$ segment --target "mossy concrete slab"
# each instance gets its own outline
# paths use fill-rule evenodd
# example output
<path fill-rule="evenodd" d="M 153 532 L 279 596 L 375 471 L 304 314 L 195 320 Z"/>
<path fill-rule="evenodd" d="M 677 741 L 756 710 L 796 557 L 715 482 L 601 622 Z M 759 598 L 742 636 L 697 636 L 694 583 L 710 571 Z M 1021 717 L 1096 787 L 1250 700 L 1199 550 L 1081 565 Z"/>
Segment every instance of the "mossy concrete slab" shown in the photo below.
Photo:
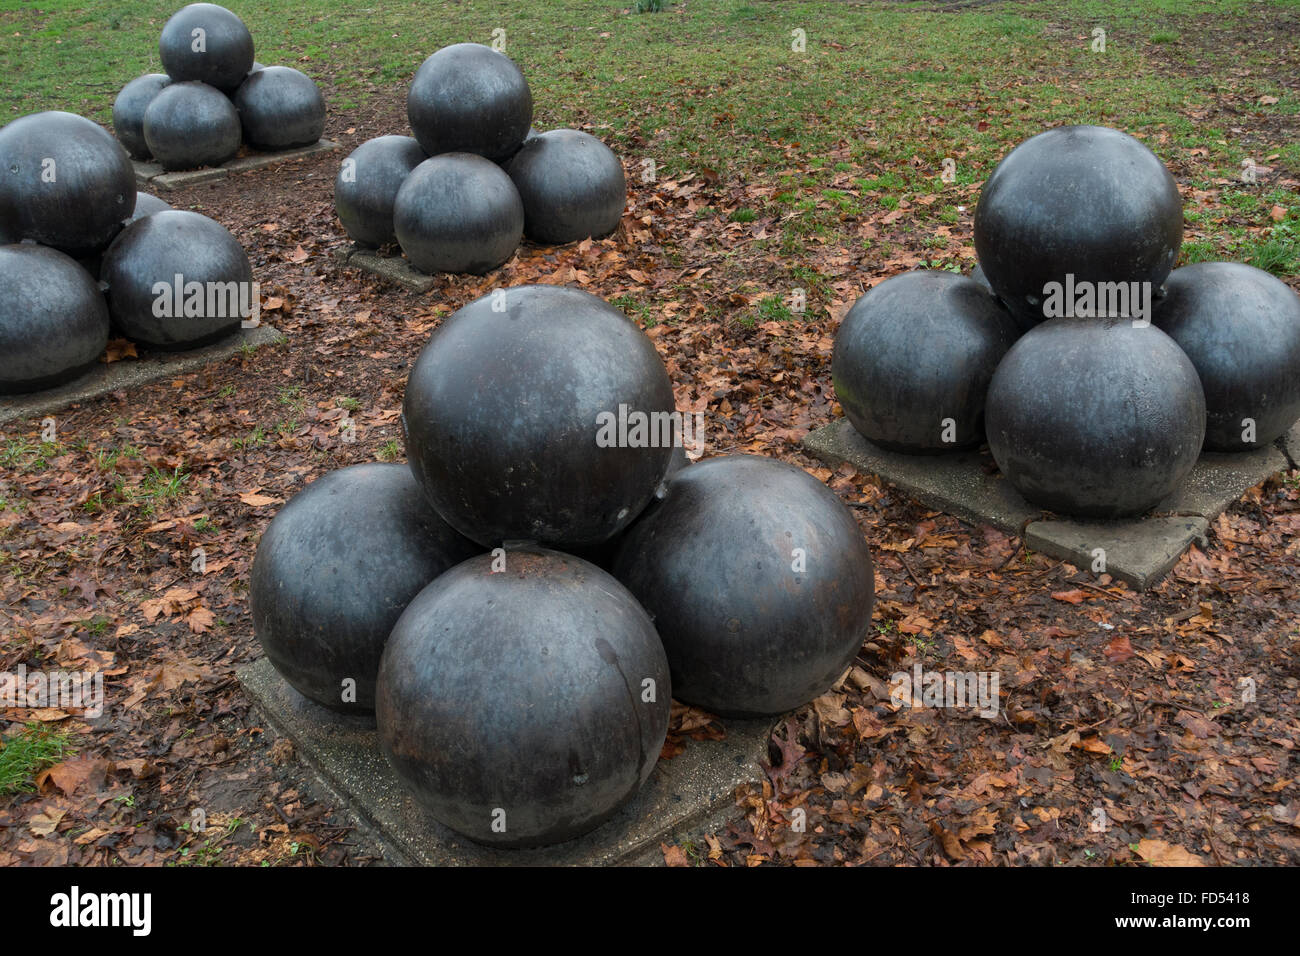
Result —
<path fill-rule="evenodd" d="M 413 268 L 406 258 L 398 256 L 381 256 L 376 250 L 358 245 L 335 250 L 334 257 L 340 264 L 350 268 L 356 268 L 397 284 L 413 292 L 422 293 L 428 292 L 435 285 L 436 280 L 433 276 L 420 272 Z"/>
<path fill-rule="evenodd" d="M 237 678 L 266 719 L 294 743 L 298 756 L 320 776 L 325 784 L 373 831 L 389 862 L 402 865 L 533 866 L 562 865 L 641 865 L 662 863 L 661 842 L 673 843 L 684 835 L 716 828 L 733 813 L 735 788 L 763 777 L 759 759 L 765 759 L 772 721 L 728 721 L 725 741 L 689 741 L 686 750 L 670 760 L 660 760 L 640 794 L 609 821 L 588 835 L 551 847 L 523 850 L 482 847 L 448 830 L 428 816 L 407 793 L 380 751 L 373 719 L 342 716 L 318 706 L 293 690 L 264 658 L 239 670 Z"/>
<path fill-rule="evenodd" d="M 273 152 L 252 151 L 218 166 L 194 170 L 168 171 L 157 163 L 132 160 L 138 189 L 170 190 L 225 178 L 231 173 L 249 171 L 303 158 L 338 148 L 339 143 L 326 139 L 322 139 L 309 146 Z"/>

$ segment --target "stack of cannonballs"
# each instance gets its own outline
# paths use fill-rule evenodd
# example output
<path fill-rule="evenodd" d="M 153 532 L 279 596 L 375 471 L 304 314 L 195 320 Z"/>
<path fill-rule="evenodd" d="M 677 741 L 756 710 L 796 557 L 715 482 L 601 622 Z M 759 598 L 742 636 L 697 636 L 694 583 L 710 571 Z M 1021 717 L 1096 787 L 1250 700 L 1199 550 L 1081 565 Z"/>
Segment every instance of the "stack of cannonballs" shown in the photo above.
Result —
<path fill-rule="evenodd" d="M 443 48 L 426 59 L 415 75 L 408 94 L 408 118 L 414 136 L 386 135 L 367 141 L 343 161 L 335 183 L 335 210 L 347 233 L 358 244 L 375 248 L 396 241 L 415 268 L 426 273 L 486 273 L 508 261 L 524 235 L 538 243 L 558 244 L 607 235 L 617 227 L 627 198 L 622 162 L 599 139 L 578 130 L 560 129 L 540 134 L 532 130 L 533 100 L 526 78 L 508 57 L 481 44 L 463 43 Z"/>
<path fill-rule="evenodd" d="M 851 513 L 825 486 L 795 466 L 755 456 L 723 456 L 686 467 L 672 436 L 673 394 L 667 370 L 648 337 L 620 312 L 589 293 L 561 287 L 524 285 L 484 296 L 452 314 L 433 335 L 410 372 L 402 414 L 408 464 L 360 464 L 325 475 L 292 498 L 272 521 L 259 544 L 249 584 L 253 623 L 266 655 L 289 683 L 304 695 L 334 710 L 376 714 L 381 747 L 402 781 L 436 820 L 477 842 L 518 848 L 558 842 L 591 830 L 629 801 L 650 776 L 665 740 L 672 697 L 726 716 L 772 715 L 800 706 L 828 689 L 852 662 L 870 625 L 874 578 L 868 547 Z"/>
<path fill-rule="evenodd" d="M 168 171 L 221 165 L 235 157 L 243 141 L 258 150 L 275 151 L 311 145 L 319 140 L 324 130 L 325 102 L 314 81 L 294 68 L 256 64 L 252 37 L 242 20 L 229 10 L 211 3 L 195 3 L 182 8 L 165 23 L 158 48 L 165 73 L 142 75 L 122 88 L 113 105 L 113 125 L 118 138 L 134 159 L 152 159 Z"/>
<path fill-rule="evenodd" d="M 32 392 L 62 384 L 83 375 L 101 357 L 112 329 L 139 344 L 158 349 L 182 349 L 204 344 L 237 329 L 250 312 L 251 268 L 242 247 L 222 225 L 198 213 L 175 210 L 153 195 L 136 192 L 134 174 L 127 155 L 109 133 L 88 119 L 65 112 L 49 111 L 23 116 L 0 129 L 0 242 L 0 315 L 0 394 Z"/>
<path fill-rule="evenodd" d="M 853 306 L 836 336 L 832 370 L 837 396 L 855 430 L 882 447 L 905 453 L 932 454 L 978 446 L 984 436 L 1001 472 L 1027 500 L 1059 514 L 1104 520 L 1141 515 L 1179 488 L 1202 452 L 1245 452 L 1271 444 L 1300 418 L 1300 299 L 1281 280 L 1243 263 L 1205 262 L 1171 271 L 1179 253 L 1184 225 L 1180 197 L 1172 175 L 1146 146 L 1122 132 L 1093 125 L 1051 129 L 1020 144 L 1002 160 L 982 188 L 974 220 L 974 242 L 984 282 L 947 273 L 917 272 L 894 277 L 873 288 Z"/>

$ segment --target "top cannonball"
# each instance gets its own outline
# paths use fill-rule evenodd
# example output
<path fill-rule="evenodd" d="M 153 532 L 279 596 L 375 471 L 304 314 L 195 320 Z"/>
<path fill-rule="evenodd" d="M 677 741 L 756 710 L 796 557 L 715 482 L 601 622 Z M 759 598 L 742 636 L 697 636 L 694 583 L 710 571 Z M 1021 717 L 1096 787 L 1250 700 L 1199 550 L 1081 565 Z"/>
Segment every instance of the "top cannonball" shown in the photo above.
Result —
<path fill-rule="evenodd" d="M 233 99 L 241 120 L 245 141 L 258 149 L 275 150 L 306 146 L 317 142 L 323 133 L 325 121 L 325 102 L 315 82 L 298 70 L 281 66 L 270 66 L 250 73 L 235 93 Z"/>
<path fill-rule="evenodd" d="M 165 71 L 175 81 L 200 81 L 231 94 L 244 80 L 254 63 L 253 39 L 245 24 L 237 15 L 218 5 L 207 3 L 195 3 L 182 8 L 169 19 L 163 29 L 159 44 L 160 57 Z"/>
<path fill-rule="evenodd" d="M 358 243 L 376 247 L 395 241 L 394 224 L 394 201 L 400 187 L 411 172 L 428 158 L 414 137 L 387 135 L 368 140 L 355 150 L 344 160 L 336 177 L 334 191 L 336 213 L 349 236 Z"/>
<path fill-rule="evenodd" d="M 525 211 L 525 235 L 537 242 L 559 244 L 608 235 L 618 226 L 626 201 L 626 181 L 621 161 L 605 144 L 587 133 L 570 129 L 558 129 L 529 138 L 505 167 L 519 192 Z"/>
<path fill-rule="evenodd" d="M 65 251 L 75 258 L 102 250 L 121 228 L 121 222 L 131 215 L 136 192 L 134 171 L 126 151 L 107 131 L 85 118 L 64 112 L 52 111 L 22 116 L 0 129 L 0 215 L 8 219 L 13 240 L 27 239 Z"/>
<path fill-rule="evenodd" d="M 522 143 L 532 122 L 533 102 L 528 83 L 516 65 L 504 55 L 480 44 L 462 43 L 443 48 L 424 60 L 410 86 L 407 104 L 409 121 L 417 141 L 431 157 L 446 152 L 472 152 L 497 162 L 510 156 Z"/>
<path fill-rule="evenodd" d="M 1235 452 L 1266 446 L 1285 433 L 1300 416 L 1300 299 L 1286 284 L 1266 272 L 1244 264 L 1225 262 L 1202 262 L 1175 270 L 1168 279 L 1166 296 L 1155 307 L 1153 322 L 1177 342 L 1196 368 L 1204 388 L 1207 412 L 1205 448 L 1212 451 Z"/>
<path fill-rule="evenodd" d="M 1048 130 L 1020 144 L 999 163 L 982 188 L 974 218 L 974 241 L 977 257 L 994 290 L 1025 328 L 1044 320 L 1045 287 L 1073 275 L 1074 283 L 1149 283 L 1152 295 L 1159 289 L 1174 265 L 1181 243 L 1183 223 L 1180 195 L 1171 174 L 1143 143 L 1117 130 L 1094 126 L 1069 126 Z"/>
<path fill-rule="evenodd" d="M 123 87 L 114 101 L 112 113 L 113 127 L 118 139 L 133 158 L 146 161 L 151 155 L 144 137 L 143 127 L 144 113 L 152 99 L 172 81 L 164 74 L 146 74 L 131 81 Z"/>

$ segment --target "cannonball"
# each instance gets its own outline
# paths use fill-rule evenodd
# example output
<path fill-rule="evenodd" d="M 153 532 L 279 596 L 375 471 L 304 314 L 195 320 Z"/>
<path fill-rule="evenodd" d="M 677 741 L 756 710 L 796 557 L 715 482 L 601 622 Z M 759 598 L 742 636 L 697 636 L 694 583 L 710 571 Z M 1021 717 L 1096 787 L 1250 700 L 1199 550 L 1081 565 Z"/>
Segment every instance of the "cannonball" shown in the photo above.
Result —
<path fill-rule="evenodd" d="M 249 598 L 255 634 L 273 665 L 297 691 L 315 702 L 342 712 L 373 713 L 376 681 L 383 647 L 403 610 L 421 590 L 443 572 L 480 551 L 474 544 L 455 532 L 432 511 L 412 473 L 404 464 L 369 463 L 342 468 L 320 477 L 290 499 L 269 524 L 258 545 L 249 582 Z"/>
<path fill-rule="evenodd" d="M 1221 452 L 1245 451 L 1271 444 L 1300 418 L 1300 298 L 1286 284 L 1268 273 L 1248 265 L 1228 262 L 1203 262 L 1178 268 L 1168 277 L 1166 296 L 1157 304 L 1153 321 L 1183 349 L 1197 370 L 1205 395 L 1207 420 L 1204 448 Z"/>
<path fill-rule="evenodd" d="M 865 438 L 885 448 L 905 453 L 932 454 L 978 446 L 983 438 L 983 408 L 988 385 L 998 364 L 1019 335 L 1014 319 L 974 280 L 947 271 L 919 271 L 901 274 L 876 285 L 853 305 L 836 334 L 831 368 L 835 393 L 853 427 Z"/>
<path fill-rule="evenodd" d="M 421 64 L 409 88 L 407 104 L 409 124 L 421 146 L 430 157 L 449 152 L 470 152 L 498 161 L 509 157 L 523 141 L 532 121 L 533 102 L 527 81 L 511 59 L 481 44 L 461 43 L 439 49 Z"/>
<path fill-rule="evenodd" d="M 156 95 L 145 111 L 143 127 L 146 143 L 154 159 L 167 170 L 195 169 L 204 166 L 218 166 L 232 159 L 238 152 L 241 141 L 241 127 L 238 113 L 229 99 L 214 87 L 198 82 L 173 82 Z"/>
<path fill-rule="evenodd" d="M 502 556 L 472 557 L 436 579 L 415 597 L 394 627 L 380 666 L 376 712 L 380 746 L 399 778 L 434 819 L 476 842 L 507 847 L 527 847 L 558 843 L 591 831 L 634 797 L 654 769 L 666 737 L 672 692 L 667 661 L 651 620 L 624 587 L 604 571 L 581 559 L 544 549 L 510 549 Z"/>
<path fill-rule="evenodd" d="M 156 95 L 171 82 L 167 74 L 144 74 L 126 84 L 119 93 L 113 104 L 112 117 L 114 131 L 119 141 L 133 158 L 146 161 L 151 155 L 144 137 L 143 122 L 145 110 Z"/>
<path fill-rule="evenodd" d="M 48 388 L 74 379 L 94 365 L 106 347 L 109 331 L 109 318 L 104 298 L 92 277 L 70 257 L 51 248 L 31 243 L 0 245 L 0 394 L 16 394 Z"/>
<path fill-rule="evenodd" d="M 368 140 L 352 152 L 343 162 L 335 179 L 334 196 L 336 213 L 349 236 L 355 241 L 364 245 L 376 247 L 395 241 L 393 209 L 397 192 L 411 171 L 428 158 L 415 139 L 407 136 L 387 135 Z"/>
<path fill-rule="evenodd" d="M 8 211 L 10 239 L 29 239 L 78 257 L 102 250 L 120 230 L 122 222 L 130 216 L 135 195 L 135 178 L 128 154 L 110 133 L 89 120 L 66 112 L 50 111 L 23 116 L 0 129 L 0 211 Z"/>
<path fill-rule="evenodd" d="M 974 216 L 974 244 L 979 262 L 994 290 L 1025 329 L 1052 316 L 1044 314 L 1049 284 L 1082 283 L 1145 283 L 1153 296 L 1171 271 L 1180 249 L 1183 227 L 1181 199 L 1172 176 L 1155 154 L 1138 140 L 1117 130 L 1094 126 L 1067 126 L 1048 130 L 1023 142 L 1004 157 L 983 185 Z"/>
<path fill-rule="evenodd" d="M 285 66 L 271 66 L 249 73 L 232 98 L 242 125 L 244 139 L 251 145 L 262 150 L 279 150 L 310 145 L 320 140 L 325 124 L 325 102 L 315 82 L 303 72 Z"/>
<path fill-rule="evenodd" d="M 401 248 L 415 268 L 426 273 L 440 272 L 484 274 L 508 261 L 522 238 L 524 215 L 521 199 L 509 177 L 493 162 L 471 153 L 448 153 L 425 160 L 406 177 L 395 196 L 393 208 L 393 229 Z"/>
<path fill-rule="evenodd" d="M 164 70 L 174 81 L 199 81 L 230 94 L 239 86 L 254 64 L 253 38 L 243 21 L 228 9 L 209 3 L 194 3 L 184 7 L 168 19 L 161 33 L 159 51 Z"/>
<path fill-rule="evenodd" d="M 173 210 L 153 213 L 127 226 L 105 253 L 100 279 L 106 284 L 111 321 L 126 337 L 149 347 L 164 350 L 189 349 L 212 342 L 238 329 L 255 305 L 251 265 L 241 245 L 221 224 L 196 212 Z"/>
<path fill-rule="evenodd" d="M 609 234 L 618 226 L 626 201 L 626 184 L 622 163 L 605 144 L 587 133 L 569 129 L 558 129 L 533 137 L 526 142 L 505 167 L 523 202 L 525 219 L 524 232 L 532 240 L 543 243 L 562 244 L 590 237 L 598 238 Z"/>
<path fill-rule="evenodd" d="M 711 458 L 681 470 L 668 481 L 666 493 L 627 534 L 614 561 L 614 573 L 651 614 L 667 653 L 676 698 L 723 716 L 744 718 L 779 714 L 798 707 L 826 692 L 851 664 L 870 630 L 875 576 L 868 546 L 852 514 L 827 487 L 798 467 L 754 455 Z"/>
<path fill-rule="evenodd" d="M 1205 433 L 1206 411 L 1204 395 L 1194 366 L 1174 340 L 1154 326 L 1123 319 L 1076 318 L 1051 320 L 1030 330 L 1009 350 L 990 383 L 986 405 L 986 431 L 989 448 L 1003 475 L 1028 501 L 1059 514 L 1086 518 L 1109 519 L 1142 515 L 1175 490 L 1195 465 Z"/>
<path fill-rule="evenodd" d="M 563 286 L 529 285 L 495 291 L 457 310 L 435 331 L 411 370 L 404 398 L 403 424 L 407 458 L 435 509 L 457 530 L 489 548 L 509 540 L 527 540 L 566 548 L 600 544 L 629 524 L 650 500 L 672 458 L 674 398 L 667 370 L 649 338 L 624 314 L 593 295 Z"/>

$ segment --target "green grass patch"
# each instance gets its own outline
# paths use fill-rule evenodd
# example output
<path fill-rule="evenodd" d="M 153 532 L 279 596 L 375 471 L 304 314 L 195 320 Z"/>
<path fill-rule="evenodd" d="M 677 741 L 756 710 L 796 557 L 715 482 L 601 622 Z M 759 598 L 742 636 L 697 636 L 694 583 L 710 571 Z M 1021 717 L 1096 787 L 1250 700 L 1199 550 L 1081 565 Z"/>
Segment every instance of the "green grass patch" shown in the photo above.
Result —
<path fill-rule="evenodd" d="M 71 736 L 57 729 L 37 722 L 27 724 L 17 735 L 0 743 L 0 794 L 8 795 L 19 792 L 30 792 L 36 790 L 34 777 L 42 771 L 58 763 L 75 752 Z"/>

